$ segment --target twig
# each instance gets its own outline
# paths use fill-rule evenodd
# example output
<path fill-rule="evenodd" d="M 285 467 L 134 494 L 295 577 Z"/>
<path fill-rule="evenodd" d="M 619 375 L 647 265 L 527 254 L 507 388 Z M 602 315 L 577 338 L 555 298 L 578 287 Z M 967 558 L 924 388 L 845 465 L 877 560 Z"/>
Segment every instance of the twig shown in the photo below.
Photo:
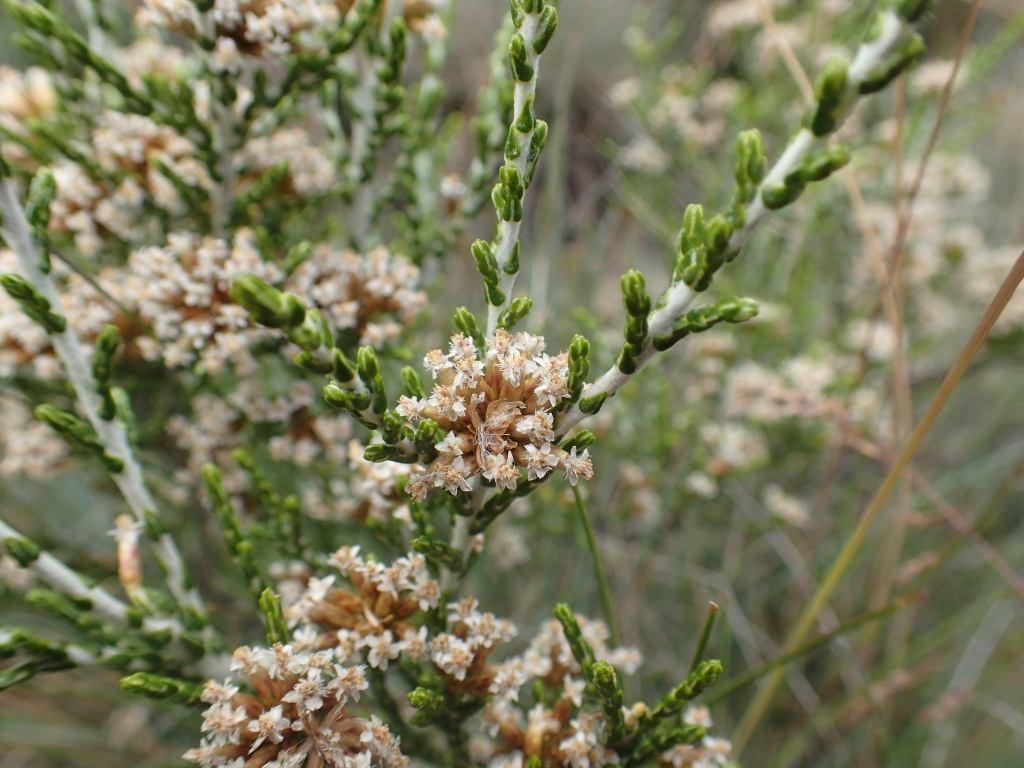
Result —
<path fill-rule="evenodd" d="M 141 467 L 132 449 L 124 425 L 117 418 L 106 420 L 100 416 L 101 404 L 93 374 L 83 352 L 83 345 L 70 324 L 63 332 L 50 334 L 51 341 L 64 367 L 82 409 L 108 454 L 123 462 L 123 471 L 110 474 L 138 522 L 147 525 L 159 520 L 157 504 L 147 488 Z M 0 210 L 4 214 L 0 232 L 17 259 L 21 275 L 32 284 L 48 302 L 53 311 L 63 314 L 61 302 L 51 275 L 42 273 L 39 268 L 38 248 L 31 235 L 24 212 L 9 178 L 0 179 Z M 207 612 L 198 591 L 192 586 L 186 565 L 171 535 L 165 530 L 153 538 L 153 549 L 164 572 L 168 587 L 180 606 L 189 609 L 204 625 L 208 625 Z"/>
<path fill-rule="evenodd" d="M 127 616 L 128 606 L 101 587 L 89 585 L 83 577 L 48 552 L 43 551 L 33 560 L 24 566 L 33 572 L 43 581 L 57 591 L 74 598 L 83 598 L 89 600 L 98 615 L 113 623 L 123 627 L 127 624 Z M 25 538 L 22 534 L 0 519 L 0 540 Z"/>
<path fill-rule="evenodd" d="M 642 350 L 636 357 L 633 372 L 626 374 L 614 364 L 586 390 L 586 399 L 613 395 L 653 358 L 657 352 L 652 343 L 656 337 L 670 335 L 673 323 L 685 313 L 699 293 L 681 280 L 668 288 L 659 301 L 659 307 L 649 315 L 647 333 Z M 780 157 L 761 181 L 753 198 L 743 209 L 743 225 L 732 232 L 725 250 L 730 253 L 739 251 L 756 230 L 772 213 L 763 202 L 761 190 L 781 185 L 788 174 L 829 138 L 816 136 L 805 127 L 796 134 Z M 880 29 L 875 38 L 861 45 L 846 74 L 848 92 L 853 94 L 841 115 L 845 119 L 856 100 L 858 84 L 867 81 L 871 72 L 877 69 L 905 37 L 912 26 L 892 10 L 881 14 Z M 562 437 L 588 416 L 576 404 L 564 413 L 558 424 L 557 435 Z"/>

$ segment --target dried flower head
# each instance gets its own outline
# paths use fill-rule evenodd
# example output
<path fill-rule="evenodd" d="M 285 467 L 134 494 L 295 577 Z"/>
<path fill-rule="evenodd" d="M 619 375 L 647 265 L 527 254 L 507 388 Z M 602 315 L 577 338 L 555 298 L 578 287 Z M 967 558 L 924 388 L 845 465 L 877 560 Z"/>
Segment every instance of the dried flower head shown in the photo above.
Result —
<path fill-rule="evenodd" d="M 413 473 L 406 489 L 415 499 L 423 499 L 431 488 L 441 488 L 453 494 L 471 489 L 468 479 L 478 473 L 501 489 L 516 489 L 522 467 L 528 480 L 539 479 L 558 468 L 574 486 L 580 477 L 590 479 L 594 474 L 588 452 L 566 451 L 553 444 L 555 439 L 553 409 L 567 396 L 568 356 L 564 352 L 553 358 L 544 353 L 544 338 L 525 333 L 512 334 L 500 328 L 482 352 L 471 339 L 460 333 L 453 335 L 448 355 L 436 348 L 425 355 L 424 364 L 437 382 L 428 399 L 401 397 L 397 412 L 412 422 L 430 417 L 448 434 L 436 447 L 440 454 L 423 472 Z"/>
<path fill-rule="evenodd" d="M 276 644 L 271 648 L 239 647 L 233 654 L 231 670 L 245 676 L 250 694 L 230 680 L 207 682 L 201 699 L 210 705 L 204 714 L 203 730 L 206 734 L 199 748 L 186 751 L 184 758 L 207 768 L 248 765 L 295 768 L 326 765 L 335 766 L 375 765 L 398 768 L 408 764 L 408 759 L 400 752 L 399 741 L 376 716 L 369 719 L 352 716 L 347 709 L 369 687 L 362 666 L 347 666 L 333 650 L 307 651 L 291 645 Z"/>
<path fill-rule="evenodd" d="M 403 651 L 418 655 L 415 651 L 424 641 L 410 619 L 416 612 L 437 606 L 441 594 L 440 585 L 428 574 L 425 557 L 414 553 L 397 560 L 389 566 L 361 557 L 358 547 L 343 547 L 328 557 L 328 563 L 346 577 L 352 588 L 334 587 L 335 575 L 310 579 L 304 594 L 284 611 L 289 624 L 314 630 L 311 636 L 316 647 L 335 646 L 335 652 L 351 659 L 363 650 L 368 651 L 367 660 L 371 666 L 383 669 Z"/>

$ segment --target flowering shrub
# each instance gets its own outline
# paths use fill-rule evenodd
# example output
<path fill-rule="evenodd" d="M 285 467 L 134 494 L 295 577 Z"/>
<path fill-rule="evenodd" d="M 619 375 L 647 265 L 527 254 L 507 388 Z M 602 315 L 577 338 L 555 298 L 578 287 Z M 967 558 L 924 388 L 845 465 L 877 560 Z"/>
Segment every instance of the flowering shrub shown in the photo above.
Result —
<path fill-rule="evenodd" d="M 677 539 L 683 507 L 759 509 L 758 531 L 792 563 L 802 591 L 814 581 L 790 535 L 821 525 L 817 507 L 789 479 L 826 445 L 889 461 L 911 437 L 906 389 L 889 396 L 880 363 L 902 356 L 910 328 L 929 355 L 939 352 L 953 300 L 982 305 L 1013 259 L 987 253 L 984 235 L 967 223 L 929 230 L 917 217 L 887 218 L 887 193 L 907 194 L 930 217 L 950 203 L 982 205 L 988 186 L 978 163 L 941 153 L 911 182 L 887 168 L 895 126 L 872 96 L 900 78 L 912 100 L 952 87 L 956 71 L 935 63 L 903 75 L 923 55 L 924 0 L 893 0 L 852 21 L 843 3 L 824 3 L 817 15 L 783 1 L 721 1 L 700 20 L 700 35 L 728 60 L 728 74 L 668 62 L 681 29 L 634 21 L 623 35 L 639 76 L 603 86 L 601 106 L 630 130 L 600 163 L 622 180 L 608 210 L 651 211 L 645 227 L 680 229 L 659 276 L 631 254 L 619 283 L 625 318 L 545 284 L 536 220 L 551 200 L 544 162 L 565 160 L 565 130 L 540 118 L 553 112 L 539 77 L 562 37 L 552 0 L 512 0 L 473 93 L 460 93 L 450 62 L 482 35 L 446 0 L 143 0 L 135 6 L 4 0 L 31 67 L 0 70 L 0 396 L 0 473 L 14 500 L 42 478 L 81 497 L 113 535 L 69 544 L 5 501 L 0 507 L 1 571 L 19 608 L 0 630 L 0 688 L 37 685 L 47 672 L 111 668 L 128 691 L 192 714 L 164 738 L 188 762 L 211 768 L 437 765 L 708 768 L 736 764 L 779 681 L 773 670 L 828 642 L 851 656 L 846 633 L 910 602 L 898 584 L 920 561 L 902 559 L 905 525 L 896 526 L 868 609 L 841 623 L 823 609 L 849 560 L 840 555 L 782 646 L 735 657 L 755 631 L 732 594 L 736 528 L 715 591 L 730 621 L 684 620 L 693 652 L 680 649 L 678 581 L 724 550 L 706 535 L 687 539 L 682 567 L 658 548 Z M 801 215 L 825 222 L 830 236 L 861 228 L 866 252 L 814 278 L 819 304 L 794 293 L 810 268 L 776 255 L 787 238 L 814 237 Z M 697 698 L 721 696 L 767 673 L 766 683 L 730 739 L 712 734 L 711 709 Z M 802 75 L 805 64 L 821 74 L 806 85 L 804 117 L 758 91 L 785 66 Z M 819 185 L 854 159 L 861 182 L 850 206 L 836 204 L 836 184 Z M 798 313 L 841 303 L 824 344 Z M 858 44 L 808 42 L 815 17 L 843 41 L 868 22 Z M 901 259 L 905 308 L 878 243 L 892 241 Z M 620 534 L 599 543 L 587 512 L 609 499 L 609 515 L 597 527 Z M 678 199 L 696 173 L 712 206 Z M 1011 309 L 993 333 L 1012 342 L 1021 318 Z M 565 252 L 608 234 L 593 219 Z M 903 677 L 872 685 L 878 708 Z M 620 632 L 615 593 L 636 621 Z M 606 570 L 600 553 L 632 548 Z M 572 572 L 582 562 L 595 597 Z M 533 268 L 530 296 L 516 278 Z M 554 318 L 546 300 L 573 305 Z"/>

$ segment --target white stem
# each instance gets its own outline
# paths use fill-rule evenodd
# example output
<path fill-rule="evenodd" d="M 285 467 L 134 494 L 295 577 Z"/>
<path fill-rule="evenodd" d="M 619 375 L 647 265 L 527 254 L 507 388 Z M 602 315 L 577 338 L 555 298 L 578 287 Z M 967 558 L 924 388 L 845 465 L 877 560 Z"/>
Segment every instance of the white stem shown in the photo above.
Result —
<path fill-rule="evenodd" d="M 90 0 L 74 0 L 74 5 L 78 14 L 86 28 L 89 48 L 104 57 L 108 57 L 110 47 L 108 38 L 99 23 L 96 12 Z"/>
<path fill-rule="evenodd" d="M 65 331 L 51 334 L 50 339 L 64 367 L 82 409 L 98 436 L 106 453 L 121 460 L 125 468 L 111 476 L 137 520 L 145 525 L 148 517 L 158 515 L 157 506 L 146 485 L 141 468 L 132 450 L 123 424 L 117 419 L 106 420 L 100 417 L 101 402 L 94 377 L 84 354 L 82 343 L 69 323 Z M 10 179 L 0 179 L 0 211 L 4 215 L 0 231 L 17 259 L 21 274 L 49 303 L 53 311 L 65 316 L 52 276 L 39 270 L 39 250 L 32 238 L 25 216 Z M 185 585 L 188 581 L 184 562 L 172 537 L 166 532 L 153 541 L 154 551 L 164 571 L 168 588 L 181 606 L 187 606 L 204 618 L 206 611 L 198 591 Z"/>
<path fill-rule="evenodd" d="M 362 180 L 362 168 L 367 155 L 371 150 L 371 142 L 375 118 L 374 114 L 378 79 L 374 62 L 360 45 L 350 55 L 357 74 L 357 82 L 350 94 L 350 102 L 354 112 L 351 123 L 350 149 L 348 175 L 350 182 L 353 186 L 353 202 L 350 220 L 355 242 L 362 248 L 369 228 L 375 194 L 373 180 Z"/>
<path fill-rule="evenodd" d="M 501 305 L 488 305 L 487 337 L 492 339 L 497 329 L 499 316 L 509 305 L 516 278 L 516 273 L 508 274 L 505 269 L 519 240 L 520 221 L 504 221 L 499 217 L 495 253 L 499 274 L 499 288 L 505 297 Z M 540 55 L 533 50 L 533 44 L 539 30 L 540 13 L 526 14 L 519 32 L 523 37 L 527 52 L 526 63 L 533 69 L 533 75 L 527 83 L 515 81 L 512 121 L 517 120 L 527 102 L 534 99 L 536 92 Z M 529 150 L 535 130 L 525 133 L 515 132 L 519 150 L 518 157 L 513 161 L 506 157 L 505 163 L 514 165 L 526 184 Z"/>
<path fill-rule="evenodd" d="M 660 307 L 649 316 L 648 331 L 642 352 L 636 359 L 636 368 L 632 374 L 625 374 L 613 365 L 585 391 L 584 396 L 613 395 L 651 360 L 655 353 L 651 343 L 654 338 L 668 334 L 674 322 L 685 313 L 698 294 L 691 288 L 681 281 L 667 288 Z M 758 227 L 772 212 L 763 203 L 761 193 L 763 189 L 778 184 L 819 146 L 827 142 L 828 137 L 815 137 L 808 129 L 800 129 L 761 182 L 753 198 L 744 208 L 744 225 L 733 232 L 725 251 L 739 251 Z M 899 15 L 892 11 L 885 11 L 882 16 L 880 31 L 875 39 L 861 45 L 847 72 L 847 96 L 843 118 L 847 116 L 858 96 L 858 87 L 885 59 L 911 28 Z M 588 416 L 575 405 L 564 413 L 558 423 L 557 434 L 559 439 Z"/>
<path fill-rule="evenodd" d="M 514 30 L 511 14 L 506 14 L 504 22 L 494 36 L 493 52 L 488 59 L 489 82 L 482 87 L 478 94 L 477 103 L 477 115 L 495 115 L 499 113 L 499 85 L 505 76 L 507 65 L 506 42 Z M 466 176 L 469 189 L 474 191 L 485 184 L 492 172 L 486 156 L 474 155 Z M 507 127 L 502 127 L 499 120 L 494 120 L 487 142 L 487 148 L 503 142 L 507 134 Z M 474 194 L 469 194 L 462 199 L 460 215 L 468 218 L 478 203 Z"/>
<path fill-rule="evenodd" d="M 55 590 L 71 597 L 88 599 L 99 616 L 119 626 L 125 626 L 127 622 L 126 614 L 129 607 L 101 587 L 88 585 L 80 575 L 54 556 L 44 551 L 26 567 L 39 577 L 42 581 Z M 22 534 L 0 519 L 0 540 L 10 538 L 25 538 Z"/>
<path fill-rule="evenodd" d="M 217 156 L 216 171 L 219 181 L 213 181 L 210 198 L 212 234 L 220 238 L 226 237 L 230 216 L 235 184 L 234 151 L 236 147 L 236 122 L 233 104 L 224 103 L 214 91 L 210 100 L 211 104 L 213 144 Z M 198 31 L 204 36 L 213 41 L 217 38 L 215 23 L 209 12 L 201 13 L 194 11 L 193 21 Z M 207 65 L 211 72 L 217 72 L 219 68 L 213 50 L 205 53 Z"/>

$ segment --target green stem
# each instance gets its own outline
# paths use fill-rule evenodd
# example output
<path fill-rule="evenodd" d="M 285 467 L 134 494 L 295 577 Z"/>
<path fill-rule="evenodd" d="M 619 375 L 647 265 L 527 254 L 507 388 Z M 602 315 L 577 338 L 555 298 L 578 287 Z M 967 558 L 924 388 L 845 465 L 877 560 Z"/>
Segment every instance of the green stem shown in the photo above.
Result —
<path fill-rule="evenodd" d="M 609 629 L 609 638 L 611 647 L 619 647 L 619 635 L 610 586 L 601 559 L 592 527 L 587 514 L 582 496 L 578 488 L 573 486 L 573 492 L 577 510 L 586 535 L 588 544 L 593 560 L 595 576 L 597 580 L 606 621 Z"/>
<path fill-rule="evenodd" d="M 709 601 L 709 611 L 700 637 L 692 659 L 689 671 L 692 674 L 702 660 L 709 638 L 719 610 L 719 606 L 715 603 Z"/>

